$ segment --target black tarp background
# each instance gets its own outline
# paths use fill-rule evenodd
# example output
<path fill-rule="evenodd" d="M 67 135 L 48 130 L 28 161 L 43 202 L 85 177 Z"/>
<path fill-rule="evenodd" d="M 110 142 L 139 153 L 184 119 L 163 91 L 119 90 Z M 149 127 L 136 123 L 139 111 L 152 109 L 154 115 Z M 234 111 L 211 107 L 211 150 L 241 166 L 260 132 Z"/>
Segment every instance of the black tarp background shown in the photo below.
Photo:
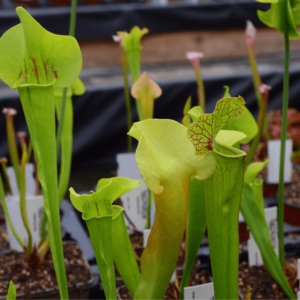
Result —
<path fill-rule="evenodd" d="M 101 168 L 106 167 L 112 168 L 116 166 L 115 157 L 116 153 L 126 152 L 126 120 L 125 103 L 122 86 L 104 88 L 88 87 L 85 96 L 74 96 L 74 134 L 73 157 L 73 169 Z M 194 79 L 159 82 L 163 92 L 162 96 L 156 100 L 154 114 L 155 118 L 168 118 L 180 121 L 182 117 L 182 111 L 186 100 L 191 94 L 194 106 L 196 103 L 196 84 Z M 257 113 L 257 106 L 252 84 L 252 79 L 250 75 L 240 75 L 233 76 L 204 79 L 207 102 L 207 112 L 210 113 L 214 110 L 215 102 L 223 97 L 223 85 L 228 85 L 232 96 L 240 95 L 244 97 L 248 108 L 255 114 Z M 279 71 L 262 74 L 262 81 L 272 87 L 270 94 L 269 109 L 277 109 L 281 107 L 282 95 L 282 85 L 283 73 Z M 14 107 L 20 112 L 15 118 L 15 127 L 17 131 L 27 131 L 20 101 L 17 92 L 0 95 L 0 111 L 5 107 Z M 292 70 L 290 74 L 290 99 L 289 106 L 300 109 L 300 70 Z M 5 126 L 5 117 L 0 115 L 0 157 L 8 155 Z M 136 112 L 133 108 L 133 119 L 137 120 Z M 131 105 L 134 106 L 134 100 Z"/>
<path fill-rule="evenodd" d="M 172 4 L 165 6 L 157 6 L 133 3 L 109 5 L 78 6 L 77 11 L 76 37 L 79 41 L 86 40 L 96 40 L 110 38 L 118 31 L 129 31 L 133 26 L 146 27 L 150 30 L 150 34 L 191 30 L 195 30 L 214 29 L 221 30 L 233 28 L 245 28 L 245 20 L 251 20 L 256 27 L 264 25 L 258 20 L 257 13 L 257 9 L 267 10 L 270 5 L 257 2 L 253 0 L 243 0 L 239 1 L 231 0 L 225 0 L 223 1 L 214 1 L 206 3 L 193 4 L 183 3 Z M 45 28 L 51 32 L 58 34 L 68 34 L 70 11 L 70 7 L 46 7 L 44 8 L 27 8 L 28 12 Z M 14 9 L 0 9 L 0 36 L 7 30 L 20 22 Z"/>

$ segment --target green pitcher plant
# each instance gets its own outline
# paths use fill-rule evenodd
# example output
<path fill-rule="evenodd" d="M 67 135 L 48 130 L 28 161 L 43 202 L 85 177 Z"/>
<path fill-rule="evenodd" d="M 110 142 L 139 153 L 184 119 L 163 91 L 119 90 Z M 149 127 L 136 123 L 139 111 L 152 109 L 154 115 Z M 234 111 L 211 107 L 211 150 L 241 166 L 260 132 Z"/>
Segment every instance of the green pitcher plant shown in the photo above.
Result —
<path fill-rule="evenodd" d="M 292 0 L 256 0 L 259 2 L 266 3 L 270 3 L 272 7 L 267 11 L 258 11 L 258 17 L 264 24 L 279 31 L 284 36 L 285 52 L 284 74 L 283 83 L 282 117 L 281 140 L 280 165 L 279 185 L 278 196 L 278 225 L 279 247 L 279 255 L 282 268 L 284 268 L 284 234 L 283 230 L 284 216 L 284 169 L 285 145 L 287 126 L 287 116 L 289 96 L 289 39 L 300 39 L 300 34 L 297 30 L 297 28 L 300 24 L 300 2 Z"/>
<path fill-rule="evenodd" d="M 263 162 L 256 162 L 248 165 L 245 172 L 241 204 L 240 208 L 245 221 L 251 232 L 259 248 L 266 268 L 269 273 L 279 284 L 290 299 L 296 299 L 293 291 L 287 280 L 283 271 L 278 257 L 273 247 L 269 227 L 266 221 L 264 211 L 263 188 L 263 180 L 256 178 L 257 176 L 269 161 L 269 159 Z"/>
<path fill-rule="evenodd" d="M 4 33 L 0 40 L 0 77 L 5 83 L 19 92 L 26 120 L 29 130 L 38 167 L 38 175 L 43 190 L 44 206 L 49 225 L 48 229 L 52 256 L 61 298 L 68 299 L 68 293 L 61 237 L 57 176 L 55 125 L 55 110 L 54 85 L 61 87 L 68 87 L 77 79 L 82 66 L 82 57 L 77 41 L 72 37 L 52 34 L 46 30 L 38 23 L 21 7 L 17 7 L 17 12 L 21 21 L 19 25 L 15 26 Z"/>
<path fill-rule="evenodd" d="M 134 295 L 134 299 L 162 299 L 164 295 L 176 266 L 176 263 L 180 249 L 186 225 L 187 216 L 190 179 L 192 175 L 199 180 L 203 180 L 209 177 L 214 172 L 216 165 L 216 160 L 212 152 L 202 156 L 195 156 L 193 147 L 186 136 L 187 128 L 175 121 L 170 120 L 148 119 L 140 122 L 134 123 L 129 133 L 133 137 L 137 139 L 139 143 L 136 151 L 136 161 L 144 181 L 149 190 L 153 192 L 156 211 L 156 216 L 143 254 L 141 260 L 141 279 Z"/>
<path fill-rule="evenodd" d="M 146 28 L 141 29 L 137 26 L 135 26 L 131 29 L 130 33 L 120 31 L 116 33 L 123 38 L 122 39 L 121 42 L 123 46 L 126 53 L 128 63 L 133 83 L 137 81 L 140 75 L 141 61 L 141 55 L 142 47 L 140 42 L 142 37 L 150 31 Z M 142 120 L 142 114 L 140 104 L 136 98 L 136 106 L 139 120 Z"/>
<path fill-rule="evenodd" d="M 16 298 L 16 290 L 14 285 L 11 279 L 9 286 L 7 295 L 6 300 L 15 300 Z"/>
<path fill-rule="evenodd" d="M 215 299 L 238 299 L 238 265 L 239 251 L 238 218 L 243 183 L 244 165 L 244 158 L 246 153 L 232 146 L 247 136 L 244 133 L 236 131 L 222 130 L 225 124 L 235 117 L 243 114 L 244 98 L 240 97 L 224 98 L 217 102 L 214 113 L 210 114 L 201 114 L 193 124 L 189 125 L 187 132 L 188 137 L 195 149 L 196 156 L 203 157 L 203 155 L 211 154 L 215 157 L 216 163 L 216 168 L 212 176 L 205 180 L 204 185 L 204 195 L 199 195 L 205 198 L 205 205 L 207 228 L 209 239 L 209 245 L 214 285 Z"/>
<path fill-rule="evenodd" d="M 120 35 L 113 35 L 113 40 L 118 43 L 120 44 L 121 54 L 121 61 L 123 77 L 124 85 L 124 93 L 126 109 L 127 121 L 127 131 L 129 131 L 132 125 L 132 121 L 131 106 L 130 92 L 128 80 L 128 63 L 126 53 L 122 44 L 122 36 Z M 132 139 L 128 134 L 127 136 L 127 142 L 128 152 L 132 152 Z"/>
<path fill-rule="evenodd" d="M 189 126 L 191 122 L 191 118 L 189 114 L 188 113 L 191 109 L 191 95 L 187 100 L 184 106 L 183 113 L 183 118 L 181 122 L 185 127 L 188 127 Z"/>
<path fill-rule="evenodd" d="M 188 286 L 190 278 L 199 247 L 203 238 L 206 227 L 205 204 L 205 196 L 199 197 L 199 195 L 204 195 L 205 189 L 205 182 L 194 180 L 192 176 L 190 184 L 188 219 L 186 233 L 186 247 L 185 266 L 183 276 L 180 287 L 180 299 L 184 299 L 184 288 Z M 239 131 L 245 134 L 245 137 L 233 146 L 239 148 L 239 144 L 247 144 L 254 138 L 258 131 L 258 127 L 254 118 L 245 105 L 244 110 L 242 114 L 236 116 L 228 121 L 223 128 L 223 130 Z M 187 112 L 188 122 L 190 122 L 190 117 L 195 123 L 199 116 L 203 114 L 201 107 L 195 106 Z M 231 98 L 228 86 L 224 86 L 225 89 L 224 98 Z"/>
<path fill-rule="evenodd" d="M 59 176 L 58 192 L 60 203 L 67 191 L 68 187 L 71 170 L 72 153 L 73 137 L 73 107 L 72 98 L 73 94 L 76 95 L 83 95 L 85 92 L 85 87 L 81 80 L 78 77 L 67 90 L 64 121 L 61 138 L 60 145 L 61 143 L 61 164 Z M 55 86 L 54 90 L 54 94 L 56 106 L 56 114 L 58 119 L 59 119 L 61 111 L 60 112 L 61 107 L 63 92 L 63 88 Z"/>
<path fill-rule="evenodd" d="M 222 128 L 225 130 L 233 130 L 243 132 L 246 136 L 245 138 L 239 141 L 239 144 L 247 144 L 249 143 L 257 136 L 259 129 L 254 117 L 246 106 L 243 106 L 244 109 L 242 114 L 235 117 L 227 122 L 227 124 Z M 227 97 L 231 97 L 230 93 L 229 92 L 229 87 L 225 85 L 224 87 L 225 91 L 224 94 L 224 98 Z"/>
<path fill-rule="evenodd" d="M 123 208 L 116 205 L 111 205 L 114 201 L 127 192 L 141 184 L 139 180 L 134 180 L 122 177 L 114 177 L 116 178 L 101 179 L 98 183 L 96 192 L 91 191 L 91 194 L 85 195 L 80 195 L 75 192 L 73 188 L 70 188 L 70 196 L 73 206 L 79 211 L 83 213 L 82 218 L 86 221 L 90 235 L 98 266 L 105 293 L 106 299 L 117 299 L 116 294 L 116 288 L 115 275 L 113 262 L 114 260 L 120 273 L 130 292 L 134 294 L 135 290 L 140 279 L 139 271 L 130 241 L 122 212 Z"/>
<path fill-rule="evenodd" d="M 158 84 L 153 81 L 145 71 L 133 85 L 131 91 L 132 96 L 139 101 L 141 109 L 142 119 L 143 120 L 153 118 L 154 102 L 155 99 L 161 96 L 162 92 L 160 86 L 159 88 Z"/>
<path fill-rule="evenodd" d="M 58 188 L 59 203 L 61 203 L 67 191 L 70 177 L 71 169 L 72 156 L 73 136 L 73 110 L 72 95 L 82 95 L 85 91 L 85 87 L 81 80 L 78 77 L 71 86 L 67 88 L 67 92 L 65 96 L 64 117 L 63 126 L 62 124 L 61 140 L 56 142 L 60 144 L 61 152 L 61 162 L 59 175 Z M 56 114 L 58 121 L 60 121 L 62 104 L 63 100 L 64 92 L 64 88 L 59 87 L 55 86 L 54 91 Z M 47 221 L 46 215 L 44 210 L 41 226 L 41 242 L 45 241 L 47 233 L 46 229 Z"/>

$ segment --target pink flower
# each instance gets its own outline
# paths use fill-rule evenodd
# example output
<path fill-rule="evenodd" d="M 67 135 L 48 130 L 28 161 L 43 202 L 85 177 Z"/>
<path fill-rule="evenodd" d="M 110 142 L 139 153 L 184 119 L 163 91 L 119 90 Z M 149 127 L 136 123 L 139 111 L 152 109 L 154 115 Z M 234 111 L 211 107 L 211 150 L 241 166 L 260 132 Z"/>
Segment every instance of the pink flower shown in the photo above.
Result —
<path fill-rule="evenodd" d="M 4 108 L 3 110 L 3 114 L 10 116 L 13 116 L 17 114 L 19 112 L 13 108 Z"/>
<path fill-rule="evenodd" d="M 186 55 L 187 59 L 189 59 L 193 64 L 198 65 L 201 57 L 202 59 L 204 56 L 205 55 L 201 52 L 187 52 Z"/>
<path fill-rule="evenodd" d="M 263 84 L 261 84 L 258 88 L 257 86 L 257 90 L 262 94 L 264 94 L 268 92 L 271 88 L 270 86 Z"/>
<path fill-rule="evenodd" d="M 251 21 L 247 20 L 246 31 L 246 44 L 249 45 L 253 44 L 255 40 L 256 33 L 256 29 Z"/>
<path fill-rule="evenodd" d="M 118 35 L 113 35 L 112 37 L 115 42 L 121 42 L 122 40 L 122 36 Z"/>

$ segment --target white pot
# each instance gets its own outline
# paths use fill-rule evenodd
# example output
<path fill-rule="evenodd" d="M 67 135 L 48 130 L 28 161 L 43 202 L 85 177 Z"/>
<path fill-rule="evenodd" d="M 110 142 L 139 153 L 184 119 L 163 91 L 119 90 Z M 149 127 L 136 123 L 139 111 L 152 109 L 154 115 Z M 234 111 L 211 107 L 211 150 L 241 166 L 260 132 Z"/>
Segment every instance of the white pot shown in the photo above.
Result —
<path fill-rule="evenodd" d="M 32 235 L 32 240 L 33 246 L 37 247 L 40 241 L 40 234 L 41 222 L 43 214 L 44 206 L 43 196 L 41 195 L 36 196 L 32 195 L 26 195 L 26 205 L 28 220 Z M 16 231 L 21 239 L 27 246 L 28 239 L 28 235 L 21 216 L 20 205 L 20 201 L 19 196 L 7 196 L 6 199 L 7 206 L 9 213 L 11 219 Z M 24 251 L 14 236 L 9 226 L 8 222 L 6 222 L 7 226 L 9 239 L 10 249 L 22 252 Z"/>
<path fill-rule="evenodd" d="M 35 179 L 34 174 L 35 170 L 34 165 L 33 163 L 27 163 L 25 167 L 26 187 L 26 194 L 31 195 L 35 195 Z M 10 167 L 7 167 L 7 173 L 10 183 L 12 191 L 13 196 L 18 196 L 19 194 L 19 190 L 15 173 L 14 169 L 11 165 Z"/>
<path fill-rule="evenodd" d="M 270 162 L 268 164 L 267 182 L 270 183 L 274 184 L 278 184 L 279 182 L 280 160 L 280 155 L 281 141 L 279 140 L 270 140 L 272 141 L 268 141 L 268 157 L 270 158 Z M 285 145 L 285 154 L 284 177 L 284 183 L 288 183 L 292 181 L 292 167 L 291 156 L 293 149 L 293 143 L 291 139 L 287 139 Z"/>
<path fill-rule="evenodd" d="M 141 184 L 139 186 L 120 197 L 125 211 L 128 216 L 138 230 L 144 230 L 146 222 L 148 206 L 148 189 L 146 185 L 143 181 L 142 177 L 137 165 L 135 157 L 135 153 L 123 153 L 121 154 L 117 154 L 117 161 L 118 165 L 117 174 L 120 177 L 125 177 L 136 180 L 141 180 Z M 153 203 L 151 213 L 150 223 L 152 224 L 155 214 L 154 201 Z M 132 227 L 132 226 L 125 216 L 125 221 L 127 226 Z"/>

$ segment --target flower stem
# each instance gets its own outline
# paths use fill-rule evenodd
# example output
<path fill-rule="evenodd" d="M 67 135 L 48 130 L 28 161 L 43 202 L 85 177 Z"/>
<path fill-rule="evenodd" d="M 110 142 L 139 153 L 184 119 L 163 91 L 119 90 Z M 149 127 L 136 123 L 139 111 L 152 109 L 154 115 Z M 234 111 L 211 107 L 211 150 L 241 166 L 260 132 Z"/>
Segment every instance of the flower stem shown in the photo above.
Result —
<path fill-rule="evenodd" d="M 58 157 L 59 152 L 61 137 L 62 133 L 63 125 L 65 110 L 66 101 L 67 91 L 67 87 L 63 89 L 62 104 L 61 103 L 60 116 L 58 125 L 57 136 L 56 145 L 57 159 Z M 72 0 L 71 15 L 69 31 L 69 35 L 74 37 L 75 33 L 76 19 L 76 12 L 77 2 L 76 0 Z"/>
<path fill-rule="evenodd" d="M 256 97 L 259 108 L 260 110 L 260 105 L 262 96 L 261 94 L 257 89 L 262 83 L 261 78 L 258 71 L 256 58 L 255 55 L 252 43 L 251 45 L 247 45 L 247 49 L 249 61 L 252 73 L 253 83 Z M 269 131 L 268 124 L 266 120 L 266 116 L 264 116 L 264 121 L 263 119 L 264 124 L 263 125 L 265 132 L 267 141 L 269 141 L 271 139 Z"/>
<path fill-rule="evenodd" d="M 251 144 L 251 146 L 247 156 L 245 160 L 245 166 L 247 167 L 252 161 L 256 151 L 258 145 L 260 141 L 265 122 L 267 110 L 268 98 L 269 93 L 268 92 L 262 95 L 261 94 L 261 99 L 260 103 L 258 119 L 258 125 L 259 129 L 258 133 L 253 140 Z"/>
<path fill-rule="evenodd" d="M 202 108 L 203 112 L 204 114 L 205 112 L 205 91 L 203 81 L 201 76 L 200 67 L 199 65 L 194 65 L 193 63 L 196 76 L 198 89 L 198 105 Z"/>
<path fill-rule="evenodd" d="M 279 188 L 278 209 L 278 225 L 279 247 L 279 257 L 282 268 L 284 269 L 284 234 L 283 230 L 284 220 L 284 168 L 285 150 L 285 146 L 287 126 L 287 117 L 289 94 L 289 37 L 286 29 L 284 34 L 285 46 L 285 67 L 284 71 L 283 92 L 282 115 L 281 141 L 280 164 Z"/>
<path fill-rule="evenodd" d="M 12 232 L 16 239 L 23 249 L 27 248 L 26 247 L 24 243 L 21 239 L 17 233 L 13 224 L 11 220 L 9 212 L 6 204 L 4 187 L 2 179 L 2 177 L 0 174 L 0 202 L 2 205 L 5 217 L 9 225 Z"/>
<path fill-rule="evenodd" d="M 132 125 L 131 105 L 130 100 L 130 94 L 128 80 L 128 65 L 126 53 L 122 46 L 121 52 L 122 50 L 121 57 L 122 67 L 124 82 L 124 92 L 126 105 L 127 123 L 127 132 L 129 132 Z M 131 152 L 132 150 L 132 137 L 128 135 L 127 136 L 127 140 L 128 152 Z"/>

